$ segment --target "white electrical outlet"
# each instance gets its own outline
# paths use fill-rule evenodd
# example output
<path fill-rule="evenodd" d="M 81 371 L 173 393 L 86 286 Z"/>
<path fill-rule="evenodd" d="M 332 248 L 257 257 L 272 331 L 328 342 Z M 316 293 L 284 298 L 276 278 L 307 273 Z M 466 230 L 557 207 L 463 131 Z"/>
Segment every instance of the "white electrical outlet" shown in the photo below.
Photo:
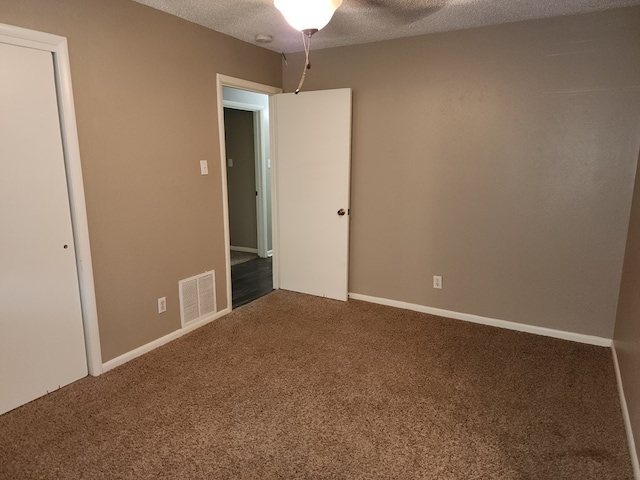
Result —
<path fill-rule="evenodd" d="M 208 165 L 207 160 L 202 160 L 201 159 L 200 164 L 201 175 L 208 175 Z"/>
<path fill-rule="evenodd" d="M 435 276 L 434 274 L 433 279 L 433 288 L 436 289 L 442 289 L 442 276 Z"/>
<path fill-rule="evenodd" d="M 158 312 L 159 314 L 165 312 L 166 310 L 166 297 L 163 297 L 158 299 Z"/>

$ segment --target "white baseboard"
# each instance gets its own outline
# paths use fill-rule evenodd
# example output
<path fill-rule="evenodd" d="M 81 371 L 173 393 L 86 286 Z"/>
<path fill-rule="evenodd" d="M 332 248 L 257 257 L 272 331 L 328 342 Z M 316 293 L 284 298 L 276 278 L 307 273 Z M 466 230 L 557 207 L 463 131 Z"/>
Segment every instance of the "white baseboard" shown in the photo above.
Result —
<path fill-rule="evenodd" d="M 627 404 L 623 386 L 622 378 L 618 361 L 616 347 L 615 349 L 615 342 L 612 346 L 612 352 L 615 371 L 623 418 L 625 426 L 634 475 L 635 480 L 640 480 L 640 464 L 637 453 Z"/>
<path fill-rule="evenodd" d="M 235 246 L 230 246 L 230 250 L 233 251 L 251 253 L 258 253 L 258 249 L 256 248 L 245 247 Z"/>
<path fill-rule="evenodd" d="M 185 327 L 175 331 L 162 337 L 108 361 L 103 364 L 103 373 L 115 368 L 157 348 L 182 336 L 219 318 L 231 312 L 227 307 L 226 309 L 204 318 Z"/>
<path fill-rule="evenodd" d="M 420 312 L 459 320 L 512 330 L 567 340 L 587 344 L 608 347 L 612 347 L 612 340 L 607 338 L 570 332 L 508 321 L 489 318 L 476 315 L 446 310 L 415 304 L 354 293 L 349 293 L 349 298 Z"/>

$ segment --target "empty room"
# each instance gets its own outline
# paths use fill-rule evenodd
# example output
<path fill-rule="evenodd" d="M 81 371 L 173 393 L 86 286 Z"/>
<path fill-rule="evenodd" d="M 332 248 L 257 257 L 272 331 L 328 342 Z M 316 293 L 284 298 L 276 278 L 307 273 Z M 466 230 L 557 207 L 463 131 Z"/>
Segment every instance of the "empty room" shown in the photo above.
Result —
<path fill-rule="evenodd" d="M 585 479 L 640 480 L 640 133 L 640 0 L 307 0 L 0 0 L 0 479 Z M 236 301 L 240 271 L 243 291 L 259 291 L 255 298 Z M 230 183 L 241 177 L 246 181 L 241 201 Z M 252 233 L 250 241 L 238 240 L 237 227 Z M 252 265 L 260 265 L 261 279 L 251 277 Z"/>

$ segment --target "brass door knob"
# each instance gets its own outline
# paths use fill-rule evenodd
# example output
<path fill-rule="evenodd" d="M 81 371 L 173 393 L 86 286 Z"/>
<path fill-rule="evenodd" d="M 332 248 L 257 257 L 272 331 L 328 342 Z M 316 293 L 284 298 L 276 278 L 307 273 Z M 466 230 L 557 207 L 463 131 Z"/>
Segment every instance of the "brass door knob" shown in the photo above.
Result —
<path fill-rule="evenodd" d="M 341 208 L 342 209 L 338 210 L 337 214 L 340 216 L 344 216 L 346 212 L 345 210 Z"/>

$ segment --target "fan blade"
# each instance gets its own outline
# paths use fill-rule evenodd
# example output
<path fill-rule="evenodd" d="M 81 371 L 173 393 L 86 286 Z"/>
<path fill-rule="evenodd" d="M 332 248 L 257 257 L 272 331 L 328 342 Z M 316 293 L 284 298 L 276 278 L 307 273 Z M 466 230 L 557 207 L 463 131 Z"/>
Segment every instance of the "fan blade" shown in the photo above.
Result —
<path fill-rule="evenodd" d="M 391 20 L 403 24 L 409 24 L 417 22 L 439 10 L 447 3 L 447 0 L 414 0 L 410 1 L 404 0 L 348 0 L 350 5 L 352 5 L 358 9 L 364 9 L 373 14 L 383 16 L 387 20 Z"/>

